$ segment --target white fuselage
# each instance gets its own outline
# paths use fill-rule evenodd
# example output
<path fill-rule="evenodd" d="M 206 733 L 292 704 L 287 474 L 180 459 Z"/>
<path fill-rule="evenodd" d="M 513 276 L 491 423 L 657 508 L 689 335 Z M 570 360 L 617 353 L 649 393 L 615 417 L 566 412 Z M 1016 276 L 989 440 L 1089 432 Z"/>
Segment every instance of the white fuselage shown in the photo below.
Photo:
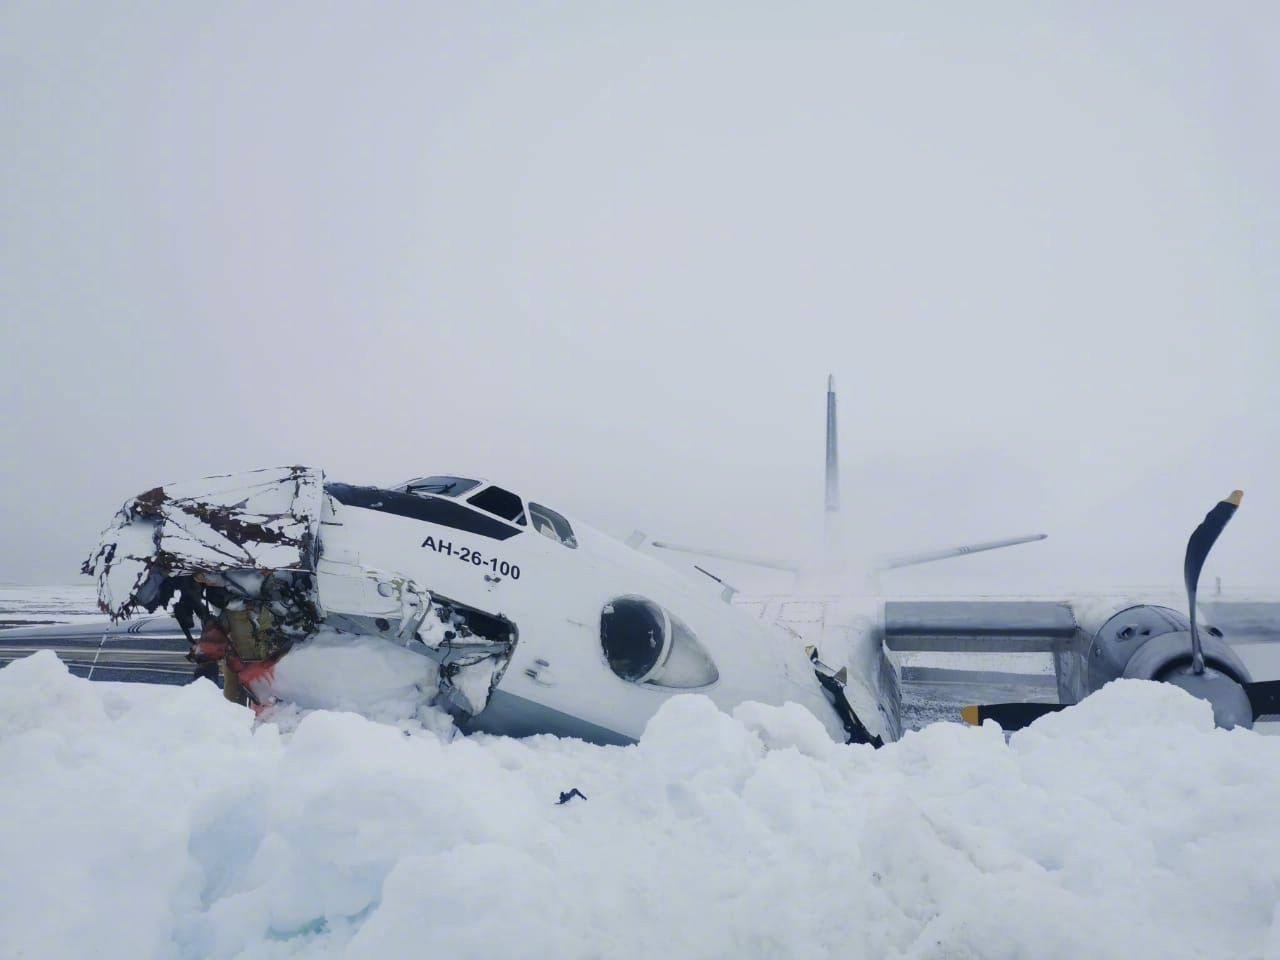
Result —
<path fill-rule="evenodd" d="M 779 705 L 791 701 L 807 707 L 838 740 L 846 738 L 842 723 L 821 689 L 800 636 L 753 616 L 751 611 L 723 601 L 714 582 L 693 579 L 577 520 L 571 520 L 575 546 L 542 534 L 530 526 L 505 521 L 483 533 L 366 508 L 330 502 L 322 527 L 325 560 L 402 573 L 435 595 L 509 619 L 519 633 L 514 652 L 494 691 L 490 707 L 476 718 L 475 727 L 516 734 L 546 732 L 625 742 L 638 739 L 650 717 L 666 699 L 681 693 L 703 693 L 726 711 L 747 700 Z M 645 597 L 681 620 L 713 660 L 719 677 L 706 686 L 674 688 L 624 679 L 612 670 L 601 646 L 601 614 L 612 601 L 626 597 Z M 863 682 L 856 663 L 850 663 L 850 700 L 873 733 L 882 728 L 872 682 Z M 824 647 L 823 658 L 836 667 L 847 661 L 833 661 Z M 857 644 L 848 640 L 847 650 L 854 653 Z"/>

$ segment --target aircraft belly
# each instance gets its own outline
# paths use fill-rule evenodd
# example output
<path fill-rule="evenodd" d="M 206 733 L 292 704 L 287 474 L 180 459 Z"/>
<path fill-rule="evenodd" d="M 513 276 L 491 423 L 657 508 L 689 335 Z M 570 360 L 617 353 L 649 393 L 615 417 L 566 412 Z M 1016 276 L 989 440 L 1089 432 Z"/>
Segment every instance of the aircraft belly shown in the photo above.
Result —
<path fill-rule="evenodd" d="M 515 730 L 527 730 L 533 733 L 556 733 L 602 743 L 633 742 L 639 739 L 649 719 L 665 698 L 662 691 L 626 683 L 613 675 L 596 654 L 597 642 L 594 629 L 589 637 L 580 636 L 583 629 L 572 624 L 542 625 L 537 617 L 525 616 L 521 626 L 521 637 L 510 665 L 494 693 L 510 697 L 509 704 L 482 722 L 488 725 L 518 722 L 508 732 L 512 735 L 526 735 Z M 553 726 L 539 729 L 531 723 L 535 717 L 544 719 Z M 588 734 L 596 728 L 611 732 L 604 740 Z M 576 718 L 580 724 L 569 724 L 560 717 Z"/>
<path fill-rule="evenodd" d="M 507 736 L 522 737 L 543 734 L 580 739 L 592 743 L 608 745 L 628 745 L 637 742 L 639 736 L 632 736 L 549 706 L 545 703 L 500 688 L 494 691 L 485 710 L 479 714 L 462 722 L 459 726 L 467 732 L 477 731 Z"/>

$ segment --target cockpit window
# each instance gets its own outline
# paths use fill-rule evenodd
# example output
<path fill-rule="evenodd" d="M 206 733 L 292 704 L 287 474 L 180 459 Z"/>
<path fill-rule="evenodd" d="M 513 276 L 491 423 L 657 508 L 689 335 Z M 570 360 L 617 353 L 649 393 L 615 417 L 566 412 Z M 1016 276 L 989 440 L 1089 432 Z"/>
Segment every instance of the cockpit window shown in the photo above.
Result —
<path fill-rule="evenodd" d="M 531 501 L 528 506 L 529 516 L 534 529 L 538 532 L 572 549 L 577 548 L 577 542 L 572 529 L 567 519 L 555 511 Z"/>
<path fill-rule="evenodd" d="M 522 525 L 526 524 L 523 503 L 518 495 L 497 486 L 490 486 L 467 499 L 469 503 L 496 516 Z"/>
<path fill-rule="evenodd" d="M 472 479 L 449 476 L 433 476 L 411 480 L 402 485 L 399 489 L 407 493 L 424 494 L 431 494 L 441 496 L 456 497 L 478 486 L 480 481 Z"/>

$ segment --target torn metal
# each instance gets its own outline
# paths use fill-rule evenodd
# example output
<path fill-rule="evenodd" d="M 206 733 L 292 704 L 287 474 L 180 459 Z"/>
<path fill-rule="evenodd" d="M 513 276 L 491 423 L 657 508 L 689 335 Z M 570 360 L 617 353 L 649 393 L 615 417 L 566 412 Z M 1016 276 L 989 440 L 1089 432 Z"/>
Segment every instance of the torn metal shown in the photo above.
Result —
<path fill-rule="evenodd" d="M 125 503 L 81 570 L 97 581 L 99 607 L 114 620 L 170 607 L 192 646 L 189 657 L 208 672 L 210 661 L 221 661 L 229 699 L 270 701 L 273 666 L 323 629 L 357 637 L 376 637 L 434 660 L 435 690 L 427 692 L 429 700 L 462 718 L 482 712 L 509 659 L 517 638 L 515 626 L 502 617 L 453 603 L 398 573 L 361 566 L 341 547 L 326 558 L 322 523 L 340 529 L 343 506 L 326 493 L 323 472 L 316 468 L 289 466 L 157 487 Z"/>
<path fill-rule="evenodd" d="M 254 578 L 266 572 L 292 572 L 306 575 L 316 568 L 323 493 L 323 472 L 307 467 L 285 467 L 160 486 L 131 499 L 120 510 L 81 571 L 97 580 L 100 608 L 115 620 L 129 617 L 138 607 L 151 611 L 167 605 L 173 594 L 166 585 L 184 576 L 232 574 L 228 587 L 237 592 L 251 592 L 262 586 Z"/>

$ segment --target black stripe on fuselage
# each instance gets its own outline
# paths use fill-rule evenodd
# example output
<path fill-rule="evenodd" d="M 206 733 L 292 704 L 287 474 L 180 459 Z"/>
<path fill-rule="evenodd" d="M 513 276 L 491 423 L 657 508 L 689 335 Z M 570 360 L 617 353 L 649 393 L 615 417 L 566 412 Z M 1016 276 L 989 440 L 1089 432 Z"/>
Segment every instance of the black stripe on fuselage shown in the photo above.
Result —
<path fill-rule="evenodd" d="M 326 483 L 325 491 L 343 505 L 375 510 L 445 526 L 501 541 L 516 535 L 523 531 L 453 500 L 387 490 L 374 487 L 356 486 L 340 483 Z"/>

